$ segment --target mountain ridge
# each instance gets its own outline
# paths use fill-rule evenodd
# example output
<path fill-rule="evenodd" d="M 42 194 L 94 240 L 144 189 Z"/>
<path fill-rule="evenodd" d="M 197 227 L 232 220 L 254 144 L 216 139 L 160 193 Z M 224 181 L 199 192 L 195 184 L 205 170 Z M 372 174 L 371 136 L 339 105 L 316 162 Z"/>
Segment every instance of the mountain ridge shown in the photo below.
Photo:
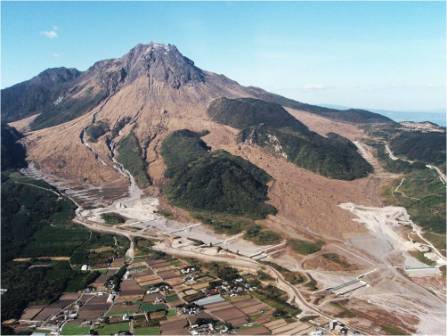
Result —
<path fill-rule="evenodd" d="M 130 84 L 139 78 L 146 77 L 151 83 L 155 82 L 162 83 L 176 89 L 189 84 L 193 85 L 206 84 L 222 86 L 237 86 L 239 91 L 243 91 L 245 96 L 252 97 L 317 114 L 333 119 L 353 122 L 378 123 L 376 122 L 393 123 L 391 119 L 369 111 L 357 109 L 337 110 L 299 102 L 252 86 L 244 87 L 225 76 L 202 70 L 195 66 L 194 62 L 180 53 L 176 46 L 169 44 L 165 45 L 152 42 L 148 44 L 139 44 L 120 57 L 98 61 L 86 70 L 82 72 L 72 68 L 57 68 L 47 69 L 31 79 L 1 90 L 2 100 L 2 118 L 8 122 L 15 121 L 34 114 L 45 113 L 46 117 L 40 116 L 32 123 L 32 129 L 37 129 L 56 125 L 83 115 L 125 86 Z M 63 83 L 62 86 L 47 93 L 43 97 L 46 102 L 35 107 L 29 101 L 36 93 L 22 89 L 30 85 L 37 86 L 39 90 L 46 92 L 46 81 L 41 88 L 35 81 L 43 74 L 58 77 L 57 84 Z M 64 71 L 73 74 L 71 77 L 65 78 L 56 75 Z M 24 101 L 21 107 L 13 103 L 19 95 Z M 62 112 L 69 116 L 65 118 L 59 117 Z M 82 108 L 73 108 L 73 105 L 82 105 Z"/>

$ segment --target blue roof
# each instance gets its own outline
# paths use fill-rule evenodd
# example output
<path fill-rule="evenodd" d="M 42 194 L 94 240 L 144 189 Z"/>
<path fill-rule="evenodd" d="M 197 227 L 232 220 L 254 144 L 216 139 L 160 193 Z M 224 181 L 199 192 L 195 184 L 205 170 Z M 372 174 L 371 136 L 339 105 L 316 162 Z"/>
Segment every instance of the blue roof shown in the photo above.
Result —
<path fill-rule="evenodd" d="M 194 301 L 194 303 L 201 306 L 220 302 L 225 301 L 220 294 L 215 294 L 217 295 L 210 296 Z"/>

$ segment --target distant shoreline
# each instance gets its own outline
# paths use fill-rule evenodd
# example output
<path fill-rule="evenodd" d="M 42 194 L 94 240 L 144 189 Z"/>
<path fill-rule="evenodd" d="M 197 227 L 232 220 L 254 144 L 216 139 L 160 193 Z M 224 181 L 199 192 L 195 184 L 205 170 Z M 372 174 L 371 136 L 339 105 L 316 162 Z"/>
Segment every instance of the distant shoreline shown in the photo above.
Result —
<path fill-rule="evenodd" d="M 381 114 L 392 119 L 397 122 L 408 121 L 421 122 L 428 121 L 436 124 L 443 127 L 446 127 L 446 115 L 447 111 L 443 113 L 441 109 L 438 111 L 434 110 L 433 112 L 424 111 L 426 112 L 407 111 L 385 110 L 370 108 L 360 108 L 362 109 Z M 353 108 L 340 105 L 327 104 L 315 103 L 317 105 L 325 107 L 338 109 L 342 110 L 346 109 Z"/>
<path fill-rule="evenodd" d="M 445 128 L 446 124 L 446 115 L 442 113 L 420 112 L 421 113 L 415 112 L 409 112 L 387 111 L 380 111 L 379 113 L 388 117 L 398 122 L 405 121 L 411 121 L 418 122 L 429 121 L 434 123 Z"/>

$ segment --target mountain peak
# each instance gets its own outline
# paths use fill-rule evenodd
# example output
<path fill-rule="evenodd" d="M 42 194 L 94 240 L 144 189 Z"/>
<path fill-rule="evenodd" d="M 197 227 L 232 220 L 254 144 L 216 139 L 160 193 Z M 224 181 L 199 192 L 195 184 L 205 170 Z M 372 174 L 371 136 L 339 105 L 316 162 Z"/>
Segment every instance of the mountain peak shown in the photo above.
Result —
<path fill-rule="evenodd" d="M 47 84 L 51 83 L 54 84 L 58 84 L 72 80 L 79 76 L 81 73 L 80 71 L 74 68 L 59 67 L 57 68 L 50 68 L 43 71 L 33 78 L 34 82 L 37 82 L 43 84 Z"/>
<path fill-rule="evenodd" d="M 158 81 L 165 82 L 170 86 L 177 89 L 181 86 L 191 82 L 203 82 L 204 78 L 203 72 L 195 66 L 193 61 L 187 58 L 180 53 L 176 46 L 169 44 L 163 44 L 152 42 L 148 44 L 140 44 L 133 48 L 125 55 L 121 59 L 124 64 L 130 80 L 142 75 L 145 75 Z"/>
<path fill-rule="evenodd" d="M 98 72 L 102 80 L 108 82 L 111 77 L 115 83 L 117 78 L 120 81 L 131 82 L 138 78 L 144 76 L 159 82 L 165 83 L 171 87 L 177 89 L 191 82 L 203 82 L 205 77 L 203 71 L 195 66 L 194 62 L 181 54 L 175 45 L 151 42 L 148 44 L 138 44 L 127 53 L 120 58 L 102 61 L 98 62 L 91 68 L 94 72 Z"/>

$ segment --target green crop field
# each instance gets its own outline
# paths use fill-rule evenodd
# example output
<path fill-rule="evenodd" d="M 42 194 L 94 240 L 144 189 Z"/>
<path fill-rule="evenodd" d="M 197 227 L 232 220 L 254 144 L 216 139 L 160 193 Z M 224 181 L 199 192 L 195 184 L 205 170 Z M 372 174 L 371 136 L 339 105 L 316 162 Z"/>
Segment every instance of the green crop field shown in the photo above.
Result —
<path fill-rule="evenodd" d="M 104 213 L 101 215 L 102 219 L 106 222 L 104 223 L 112 225 L 120 224 L 124 223 L 126 220 L 126 218 L 119 214 L 117 213 L 111 212 L 109 213 Z"/>
<path fill-rule="evenodd" d="M 304 240 L 296 239 L 289 239 L 288 241 L 288 245 L 296 252 L 300 254 L 305 255 L 311 254 L 319 251 L 324 244 L 324 242 L 322 241 L 313 242 Z"/>
<path fill-rule="evenodd" d="M 95 330 L 97 331 L 99 335 L 114 335 L 122 332 L 126 332 L 129 331 L 129 323 L 127 322 L 121 322 L 123 323 L 107 324 Z"/>
<path fill-rule="evenodd" d="M 81 327 L 80 325 L 73 323 L 68 323 L 64 325 L 64 326 L 61 333 L 63 335 L 89 335 L 90 333 L 90 328 L 88 327 Z"/>

